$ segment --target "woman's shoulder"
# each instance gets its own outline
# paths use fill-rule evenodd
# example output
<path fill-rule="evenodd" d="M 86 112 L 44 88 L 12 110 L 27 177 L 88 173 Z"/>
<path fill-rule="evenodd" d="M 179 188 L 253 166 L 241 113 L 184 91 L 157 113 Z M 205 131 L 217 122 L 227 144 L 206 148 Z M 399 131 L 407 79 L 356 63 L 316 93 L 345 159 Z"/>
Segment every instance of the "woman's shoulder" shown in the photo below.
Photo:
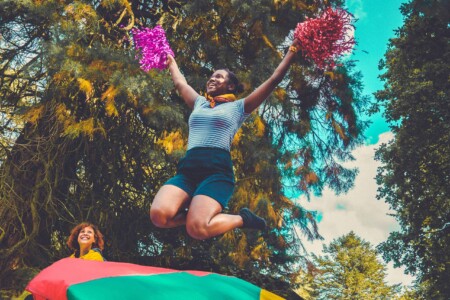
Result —
<path fill-rule="evenodd" d="M 196 105 L 199 101 L 201 103 L 208 102 L 205 96 L 199 94 L 195 100 Z"/>
<path fill-rule="evenodd" d="M 193 109 L 201 107 L 205 107 L 209 102 L 207 100 L 204 96 L 199 94 L 195 100 L 194 102 L 194 106 Z"/>
<path fill-rule="evenodd" d="M 245 117 L 246 116 L 247 116 L 251 113 L 246 113 L 245 110 L 245 98 L 241 98 L 235 101 L 237 108 L 238 106 L 239 111 L 241 111 Z"/>

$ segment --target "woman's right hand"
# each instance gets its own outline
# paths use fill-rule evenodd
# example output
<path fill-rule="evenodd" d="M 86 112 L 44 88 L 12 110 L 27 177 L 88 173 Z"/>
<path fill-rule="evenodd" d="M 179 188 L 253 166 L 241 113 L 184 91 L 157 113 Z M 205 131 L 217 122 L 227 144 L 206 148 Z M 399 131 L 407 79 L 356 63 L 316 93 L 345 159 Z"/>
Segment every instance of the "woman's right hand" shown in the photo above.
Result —
<path fill-rule="evenodd" d="M 171 54 L 167 54 L 166 64 L 166 68 L 169 68 L 172 64 L 176 63 L 175 59 L 174 58 Z"/>

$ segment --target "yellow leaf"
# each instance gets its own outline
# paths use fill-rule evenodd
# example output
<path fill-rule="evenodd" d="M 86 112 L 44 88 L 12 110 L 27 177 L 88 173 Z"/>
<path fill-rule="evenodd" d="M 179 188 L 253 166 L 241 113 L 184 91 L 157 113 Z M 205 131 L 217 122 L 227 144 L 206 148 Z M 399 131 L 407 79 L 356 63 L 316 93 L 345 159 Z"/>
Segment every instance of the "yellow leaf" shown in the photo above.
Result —
<path fill-rule="evenodd" d="M 108 116 L 118 116 L 118 111 L 115 105 L 115 101 L 113 100 L 109 100 L 109 98 L 106 102 L 105 107 L 106 112 Z"/>
<path fill-rule="evenodd" d="M 276 98 L 281 101 L 283 101 L 284 100 L 286 96 L 286 92 L 285 89 L 279 88 L 278 88 L 273 92 L 275 93 L 273 93 Z"/>
<path fill-rule="evenodd" d="M 158 144 L 164 147 L 167 153 L 170 154 L 174 151 L 177 150 L 181 150 L 185 148 L 185 140 L 182 135 L 180 131 L 174 131 L 176 132 L 171 132 L 169 133 L 165 132 L 160 140 L 157 141 L 157 145 Z"/>
<path fill-rule="evenodd" d="M 77 124 L 79 124 L 80 132 L 83 134 L 92 138 L 94 133 L 94 120 L 91 116 L 91 118 L 82 121 Z"/>
<path fill-rule="evenodd" d="M 344 142 L 345 141 L 348 139 L 346 135 L 345 134 L 344 129 L 341 124 L 340 124 L 334 120 L 332 120 L 332 125 L 335 130 Z"/>
<path fill-rule="evenodd" d="M 73 57 L 77 57 L 82 56 L 83 50 L 83 49 L 80 45 L 74 44 L 72 44 L 68 46 L 66 52 L 68 56 Z"/>
<path fill-rule="evenodd" d="M 281 59 L 282 55 L 278 50 L 277 52 L 277 50 L 265 34 L 263 34 L 261 35 L 263 39 L 265 44 L 271 49 L 275 52 L 280 56 Z"/>
<path fill-rule="evenodd" d="M 92 139 L 95 131 L 96 129 L 94 126 L 94 118 L 90 118 L 85 120 L 78 122 L 70 124 L 64 131 L 64 135 L 67 136 L 74 138 L 80 136 L 78 135 L 82 135 L 87 136 Z"/>
<path fill-rule="evenodd" d="M 300 166 L 295 170 L 294 174 L 298 176 L 302 174 L 304 172 L 305 168 L 306 167 Z"/>
<path fill-rule="evenodd" d="M 275 210 L 270 202 L 271 201 L 266 201 L 266 205 L 267 213 L 269 220 L 274 220 L 272 221 L 276 222 L 278 218 L 278 216 Z"/>
<path fill-rule="evenodd" d="M 70 114 L 70 110 L 69 112 L 64 104 L 58 104 L 56 108 L 55 109 L 55 114 L 59 123 L 63 124 L 63 128 L 65 129 L 73 123 L 74 123 L 74 121 Z"/>
<path fill-rule="evenodd" d="M 292 167 L 293 163 L 291 160 L 289 161 L 284 165 L 284 169 L 287 170 Z"/>
<path fill-rule="evenodd" d="M 105 101 L 105 109 L 108 116 L 118 116 L 118 111 L 115 105 L 115 100 L 114 102 L 115 97 L 118 93 L 118 89 L 115 86 L 111 85 L 102 95 L 101 99 Z"/>
<path fill-rule="evenodd" d="M 244 234 L 240 240 L 239 240 L 235 254 L 234 259 L 238 266 L 243 267 L 249 259 L 250 258 L 246 255 L 247 251 L 247 240 L 245 235 Z"/>
<path fill-rule="evenodd" d="M 70 79 L 70 75 L 69 72 L 65 71 L 61 71 L 56 73 L 53 75 L 53 80 L 58 84 L 66 81 Z"/>
<path fill-rule="evenodd" d="M 265 130 L 265 126 L 261 119 L 259 115 L 255 118 L 254 124 L 256 125 L 256 131 L 255 135 L 258 137 L 262 137 L 264 134 Z"/>
<path fill-rule="evenodd" d="M 324 74 L 330 77 L 331 80 L 334 80 L 335 76 L 334 77 L 334 72 L 330 71 L 325 71 Z"/>
<path fill-rule="evenodd" d="M 132 103 L 134 107 L 137 107 L 139 103 L 138 99 L 135 95 L 135 94 L 129 91 L 127 91 L 128 100 Z M 144 109 L 145 111 L 145 108 Z"/>
<path fill-rule="evenodd" d="M 243 133 L 243 132 L 242 128 L 240 128 L 235 135 L 232 143 L 234 145 L 238 145 L 238 144 L 240 141 L 242 137 Z"/>
<path fill-rule="evenodd" d="M 24 116 L 24 119 L 32 124 L 36 124 L 41 117 L 43 112 L 44 106 L 42 105 L 40 106 L 34 107 L 29 110 Z"/>
<path fill-rule="evenodd" d="M 305 176 L 305 181 L 309 184 L 313 184 L 318 182 L 318 177 L 315 172 L 312 171 L 308 173 Z"/>
<path fill-rule="evenodd" d="M 107 90 L 103 93 L 101 99 L 104 100 L 114 100 L 114 99 L 118 92 L 118 90 L 115 86 L 111 85 L 112 86 L 109 86 Z"/>
<path fill-rule="evenodd" d="M 148 106 L 144 106 L 146 107 L 143 107 L 142 112 L 144 116 L 147 116 L 154 111 L 154 108 Z"/>
<path fill-rule="evenodd" d="M 86 100 L 89 100 L 93 94 L 94 93 L 94 89 L 92 85 L 88 80 L 81 78 L 77 78 L 80 90 L 84 92 L 86 95 Z"/>
<path fill-rule="evenodd" d="M 262 246 L 261 244 L 257 246 L 252 250 L 251 255 L 251 257 L 256 260 L 258 260 L 262 255 L 261 256 L 262 252 Z"/>
<path fill-rule="evenodd" d="M 79 2 L 76 5 L 76 7 L 73 11 L 73 16 L 76 21 L 82 21 L 88 19 L 92 20 L 93 19 L 97 17 L 97 13 L 96 12 L 91 5 Z"/>

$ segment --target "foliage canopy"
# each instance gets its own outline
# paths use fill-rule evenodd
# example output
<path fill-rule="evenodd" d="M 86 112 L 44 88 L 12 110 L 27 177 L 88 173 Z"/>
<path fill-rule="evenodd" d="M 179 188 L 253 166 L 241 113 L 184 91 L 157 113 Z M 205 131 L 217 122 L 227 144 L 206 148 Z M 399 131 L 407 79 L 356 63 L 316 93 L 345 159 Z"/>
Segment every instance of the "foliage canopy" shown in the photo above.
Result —
<path fill-rule="evenodd" d="M 177 161 L 184 152 L 187 133 L 186 122 L 189 112 L 175 92 L 167 72 L 152 71 L 145 73 L 139 69 L 129 32 L 133 26 L 150 27 L 161 24 L 165 30 L 183 73 L 194 88 L 202 92 L 206 79 L 213 69 L 226 66 L 236 72 L 246 85 L 246 94 L 268 77 L 278 63 L 296 24 L 330 5 L 342 5 L 342 1 L 139 1 L 115 0 L 71 1 L 67 0 L 29 1 L 8 0 L 0 2 L 0 113 L 1 117 L 0 180 L 0 280 L 2 288 L 21 287 L 16 281 L 27 268 L 41 268 L 68 254 L 64 242 L 71 228 L 81 221 L 88 220 L 99 225 L 106 238 L 105 254 L 107 259 L 183 269 L 199 269 L 238 276 L 286 297 L 303 260 L 300 237 L 295 227 L 310 240 L 319 238 L 313 213 L 286 197 L 289 187 L 306 195 L 310 192 L 320 193 L 326 185 L 338 192 L 346 192 L 352 185 L 356 170 L 343 168 L 341 162 L 352 159 L 350 151 L 362 141 L 361 133 L 365 125 L 359 118 L 368 100 L 361 95 L 360 76 L 352 71 L 352 61 L 327 72 L 318 71 L 310 62 L 299 59 L 283 83 L 237 134 L 232 150 L 237 186 L 228 211 L 235 212 L 245 205 L 267 218 L 272 231 L 262 234 L 237 230 L 207 241 L 195 241 L 188 238 L 182 229 L 160 230 L 153 227 L 148 219 L 148 209 L 155 192 L 174 173 Z"/>
<path fill-rule="evenodd" d="M 328 246 L 324 245 L 323 251 L 326 255 L 315 258 L 317 269 L 313 271 L 314 275 L 312 283 L 313 288 L 314 299 L 338 299 L 342 300 L 361 299 L 393 299 L 394 295 L 398 292 L 398 286 L 390 286 L 385 283 L 386 271 L 386 266 L 379 260 L 377 251 L 367 242 L 358 237 L 353 231 L 343 236 L 332 241 Z"/>
<path fill-rule="evenodd" d="M 450 138 L 449 63 L 449 18 L 450 4 L 446 1 L 434 0 L 428 1 L 414 0 L 402 6 L 402 12 L 405 18 L 404 26 L 398 30 L 396 38 L 392 39 L 384 61 L 381 66 L 385 71 L 381 78 L 385 81 L 384 89 L 375 94 L 380 104 L 385 106 L 385 116 L 391 123 L 395 137 L 390 143 L 380 146 L 375 157 L 383 163 L 378 172 L 377 181 L 380 186 L 378 196 L 386 201 L 395 212 L 395 215 L 401 226 L 401 231 L 391 233 L 389 239 L 380 246 L 385 258 L 393 261 L 397 265 L 404 265 L 410 273 L 416 274 L 426 299 L 448 299 L 450 292 L 448 281 L 450 277 L 450 254 L 448 250 L 450 239 Z"/>

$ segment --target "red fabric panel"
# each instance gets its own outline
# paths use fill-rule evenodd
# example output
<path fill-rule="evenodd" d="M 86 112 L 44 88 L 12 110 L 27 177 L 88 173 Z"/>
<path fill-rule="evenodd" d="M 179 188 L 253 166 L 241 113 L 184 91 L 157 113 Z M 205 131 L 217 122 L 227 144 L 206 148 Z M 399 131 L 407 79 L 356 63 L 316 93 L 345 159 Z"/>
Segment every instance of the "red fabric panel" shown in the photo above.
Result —
<path fill-rule="evenodd" d="M 37 300 L 44 299 L 52 299 L 63 300 L 67 299 L 66 292 L 67 288 L 71 285 L 100 278 L 128 275 L 148 275 L 155 274 L 155 275 L 167 273 L 180 272 L 179 270 L 170 269 L 139 265 L 129 263 L 92 261 L 75 258 L 65 258 L 56 262 L 43 270 L 34 278 L 30 282 L 26 288 Z M 202 276 L 210 274 L 209 272 L 197 271 L 182 271 L 195 275 Z"/>

